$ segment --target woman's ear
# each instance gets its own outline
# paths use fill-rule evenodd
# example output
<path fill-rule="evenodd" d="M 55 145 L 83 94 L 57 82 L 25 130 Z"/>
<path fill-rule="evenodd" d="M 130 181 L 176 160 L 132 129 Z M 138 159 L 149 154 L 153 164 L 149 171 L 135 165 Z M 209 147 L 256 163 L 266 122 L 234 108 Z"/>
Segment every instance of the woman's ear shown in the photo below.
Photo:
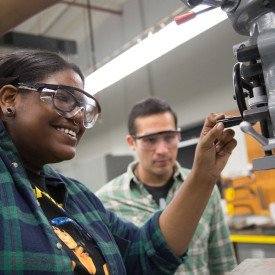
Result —
<path fill-rule="evenodd" d="M 2 115 L 12 117 L 15 115 L 16 100 L 18 95 L 18 91 L 17 88 L 12 85 L 9 85 L 11 84 L 3 86 L 0 90 L 0 106 L 2 113 Z"/>

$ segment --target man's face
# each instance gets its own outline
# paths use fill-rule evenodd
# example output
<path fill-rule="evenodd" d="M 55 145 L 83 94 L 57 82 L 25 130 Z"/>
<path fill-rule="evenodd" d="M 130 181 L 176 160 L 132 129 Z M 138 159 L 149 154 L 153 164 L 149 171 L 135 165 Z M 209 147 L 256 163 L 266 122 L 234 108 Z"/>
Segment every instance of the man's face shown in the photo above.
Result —
<path fill-rule="evenodd" d="M 173 172 L 173 167 L 177 156 L 178 148 L 178 142 L 180 137 L 180 133 L 175 133 L 176 127 L 174 118 L 170 112 L 163 113 L 137 118 L 135 122 L 136 130 L 136 139 L 128 135 L 128 142 L 132 149 L 136 151 L 139 162 L 139 168 L 142 174 L 146 176 L 147 180 L 153 177 L 170 177 Z M 143 138 L 138 138 L 138 137 L 146 136 Z M 156 133 L 161 133 L 153 136 Z"/>

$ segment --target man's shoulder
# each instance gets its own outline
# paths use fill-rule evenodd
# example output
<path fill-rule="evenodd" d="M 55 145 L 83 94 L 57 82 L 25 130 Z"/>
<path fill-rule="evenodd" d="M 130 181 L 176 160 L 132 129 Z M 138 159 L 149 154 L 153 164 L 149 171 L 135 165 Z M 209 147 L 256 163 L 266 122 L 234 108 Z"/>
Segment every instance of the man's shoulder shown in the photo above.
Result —
<path fill-rule="evenodd" d="M 176 163 L 176 173 L 177 171 L 183 176 L 181 177 L 186 178 L 189 173 L 190 173 L 191 169 L 180 166 L 181 165 Z"/>
<path fill-rule="evenodd" d="M 113 179 L 107 183 L 97 191 L 94 193 L 99 197 L 103 195 L 108 194 L 108 192 L 120 191 L 121 190 L 127 185 L 129 185 L 129 176 L 126 171 L 125 173 L 122 174 Z"/>
<path fill-rule="evenodd" d="M 215 185 L 212 192 L 211 197 L 212 197 L 219 201 L 221 200 L 221 194 L 217 185 Z"/>

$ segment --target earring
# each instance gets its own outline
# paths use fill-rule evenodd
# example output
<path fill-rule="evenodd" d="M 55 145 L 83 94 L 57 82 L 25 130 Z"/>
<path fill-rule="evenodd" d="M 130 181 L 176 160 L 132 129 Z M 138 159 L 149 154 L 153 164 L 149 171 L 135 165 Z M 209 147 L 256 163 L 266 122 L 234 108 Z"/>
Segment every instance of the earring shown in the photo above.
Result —
<path fill-rule="evenodd" d="M 14 117 L 15 115 L 15 108 L 13 107 L 7 107 L 6 112 L 7 116 L 10 117 Z"/>

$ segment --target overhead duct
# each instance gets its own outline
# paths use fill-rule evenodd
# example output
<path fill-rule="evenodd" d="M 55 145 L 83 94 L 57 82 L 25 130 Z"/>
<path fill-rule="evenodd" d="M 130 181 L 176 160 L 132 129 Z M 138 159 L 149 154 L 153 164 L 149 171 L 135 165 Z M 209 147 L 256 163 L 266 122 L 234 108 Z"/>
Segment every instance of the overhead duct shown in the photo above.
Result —
<path fill-rule="evenodd" d="M 50 37 L 48 37 L 41 35 L 36 35 L 18 32 L 8 32 L 0 38 L 0 46 L 18 48 L 44 49 L 55 52 L 60 52 L 67 55 L 72 55 L 77 53 L 77 43 L 73 40 L 67 40 Z"/>

